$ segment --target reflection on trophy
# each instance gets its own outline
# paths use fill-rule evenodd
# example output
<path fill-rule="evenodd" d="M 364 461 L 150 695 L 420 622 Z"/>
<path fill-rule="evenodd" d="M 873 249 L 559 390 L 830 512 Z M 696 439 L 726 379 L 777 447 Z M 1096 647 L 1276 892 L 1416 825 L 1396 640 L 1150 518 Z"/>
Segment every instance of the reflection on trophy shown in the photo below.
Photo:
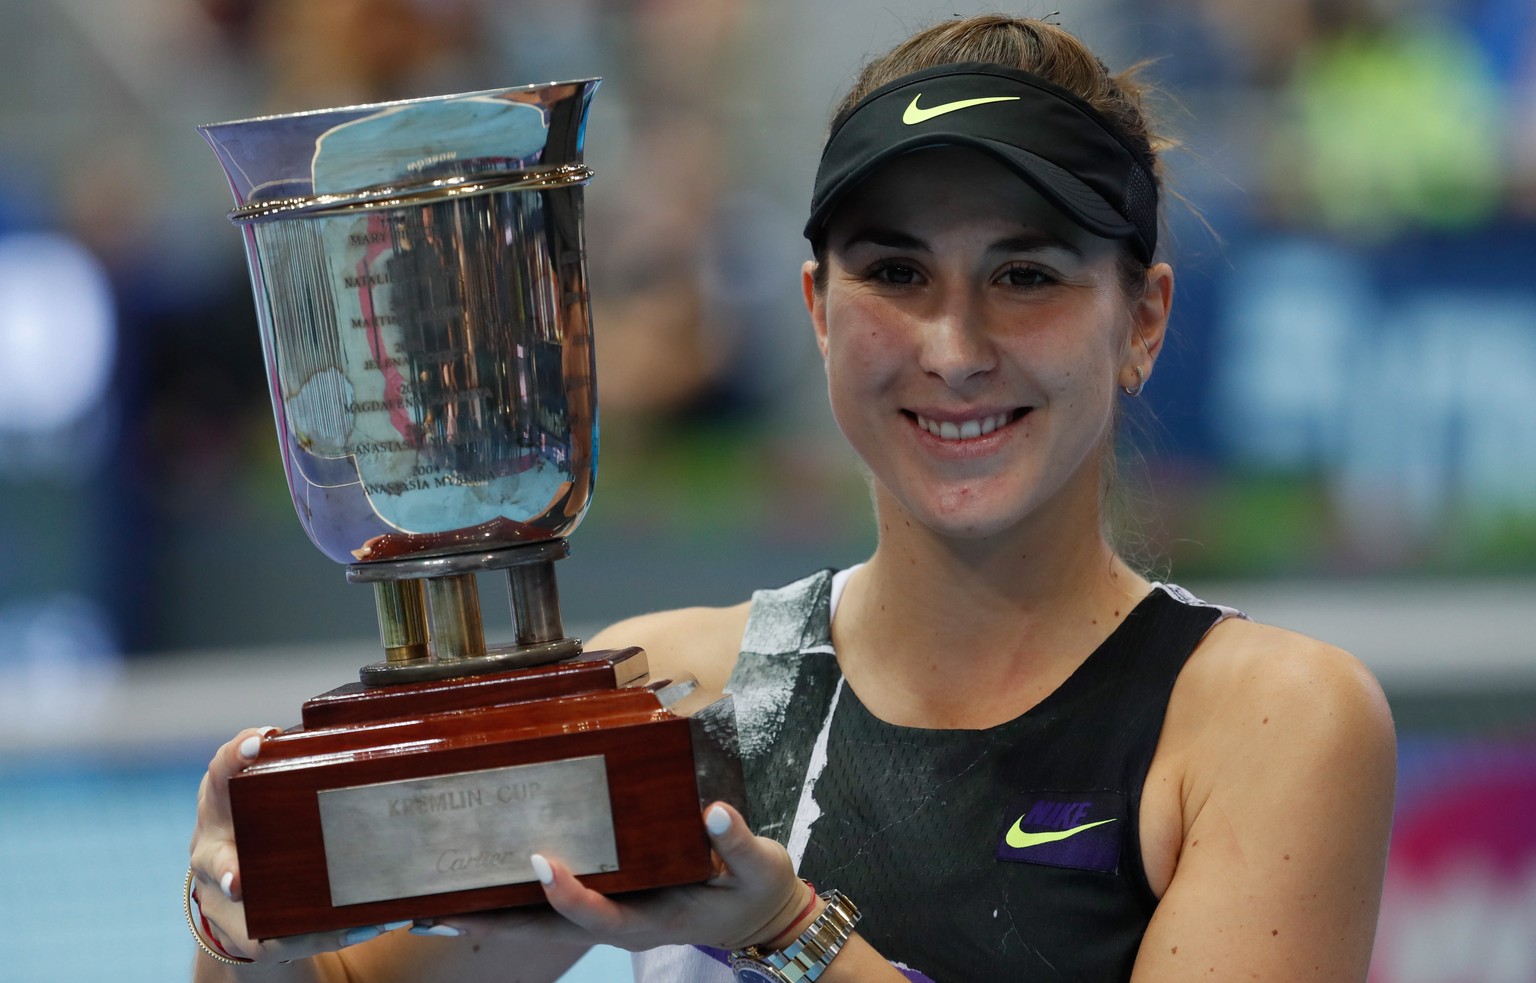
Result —
<path fill-rule="evenodd" d="M 315 545 L 375 591 L 385 659 L 362 668 L 359 679 L 306 702 L 300 726 L 266 740 L 258 763 L 230 783 L 250 936 L 266 938 L 542 901 L 528 858 L 535 851 L 557 856 L 598 891 L 618 892 L 701 881 L 712 873 L 700 799 L 744 803 L 730 703 L 685 680 L 652 680 L 641 649 L 587 652 L 563 630 L 553 569 L 589 502 L 596 468 L 597 418 L 581 217 L 585 120 L 596 79 L 255 119 L 201 127 L 231 182 L 247 250 L 284 467 L 299 517 Z M 476 575 L 506 573 L 516 638 L 488 646 L 481 624 Z"/>

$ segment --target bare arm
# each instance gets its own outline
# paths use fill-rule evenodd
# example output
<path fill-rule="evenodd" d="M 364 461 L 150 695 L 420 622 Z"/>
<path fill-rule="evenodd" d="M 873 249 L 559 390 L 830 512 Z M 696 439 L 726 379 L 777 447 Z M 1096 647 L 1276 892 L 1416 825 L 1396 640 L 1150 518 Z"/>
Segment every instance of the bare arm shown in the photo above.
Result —
<path fill-rule="evenodd" d="M 198 954 L 192 978 L 195 983 L 239 983 L 243 981 L 271 981 L 275 983 L 363 983 L 367 981 L 418 981 L 438 978 L 493 983 L 554 983 L 587 952 L 587 946 L 559 945 L 536 939 L 509 940 L 501 936 L 449 939 L 421 938 L 398 931 L 341 952 L 324 953 L 286 963 L 260 964 L 234 967 L 222 965 Z"/>
<path fill-rule="evenodd" d="M 601 631 L 583 646 L 588 650 L 638 646 L 646 650 L 652 678 L 665 678 L 684 673 L 693 674 L 704 688 L 718 692 L 724 688 L 737 657 L 748 614 L 748 603 L 725 608 L 687 608 L 642 615 L 619 622 Z"/>
<path fill-rule="evenodd" d="M 1368 970 L 1384 872 L 1395 775 L 1395 740 L 1384 698 L 1369 673 L 1345 652 L 1275 629 L 1233 623 L 1219 652 L 1197 653 L 1176 690 L 1165 735 L 1181 757 L 1183 832 L 1174 873 L 1145 935 L 1132 978 L 1133 983 L 1173 983 L 1191 980 L 1364 981 Z"/>

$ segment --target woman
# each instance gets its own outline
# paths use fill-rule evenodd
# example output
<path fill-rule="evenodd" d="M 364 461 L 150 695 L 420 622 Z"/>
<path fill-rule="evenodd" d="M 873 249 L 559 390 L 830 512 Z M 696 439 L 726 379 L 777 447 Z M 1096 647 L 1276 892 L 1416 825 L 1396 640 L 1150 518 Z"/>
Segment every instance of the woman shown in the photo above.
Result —
<path fill-rule="evenodd" d="M 705 810 L 723 872 L 710 883 L 625 902 L 588 892 L 555 857 L 534 859 L 554 911 L 497 913 L 255 945 L 240 934 L 238 859 L 228 829 L 225 781 L 259 751 L 259 731 L 241 733 L 211 763 L 192 855 L 213 940 L 264 965 L 232 970 L 201 958 L 198 977 L 311 980 L 554 979 L 593 942 L 635 949 L 640 980 L 731 980 L 827 980 L 1363 980 L 1368 965 L 1390 824 L 1394 753 L 1391 723 L 1377 684 L 1349 654 L 1148 582 L 1116 555 L 1104 532 L 1103 499 L 1119 401 L 1142 392 L 1164 342 L 1174 285 L 1170 266 L 1156 261 L 1158 164 L 1135 82 L 1115 77 L 1069 33 L 1037 21 L 984 16 L 927 29 L 869 66 L 839 112 L 822 161 L 806 231 L 816 257 L 802 271 L 804 297 L 825 364 L 833 415 L 870 472 L 880 537 L 872 558 L 850 571 L 819 574 L 734 608 L 672 611 L 623 622 L 590 643 L 643 644 L 661 674 L 685 670 L 736 695 L 755 831 L 728 805 Z"/>

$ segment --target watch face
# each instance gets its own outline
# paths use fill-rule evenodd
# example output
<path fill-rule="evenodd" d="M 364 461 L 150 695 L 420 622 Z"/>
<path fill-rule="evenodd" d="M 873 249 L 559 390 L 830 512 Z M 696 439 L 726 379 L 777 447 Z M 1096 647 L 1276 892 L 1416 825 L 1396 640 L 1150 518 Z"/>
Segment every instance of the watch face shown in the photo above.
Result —
<path fill-rule="evenodd" d="M 768 972 L 754 964 L 742 962 L 733 963 L 732 969 L 737 983 L 783 983 L 783 978 L 776 974 L 772 975 Z"/>

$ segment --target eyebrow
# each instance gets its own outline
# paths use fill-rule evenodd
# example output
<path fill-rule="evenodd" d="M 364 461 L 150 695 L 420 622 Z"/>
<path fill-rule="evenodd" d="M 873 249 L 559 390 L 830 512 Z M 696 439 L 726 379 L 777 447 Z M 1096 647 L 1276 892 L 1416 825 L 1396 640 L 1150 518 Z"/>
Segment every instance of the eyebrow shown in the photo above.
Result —
<path fill-rule="evenodd" d="M 842 244 L 842 248 L 846 249 L 865 244 L 889 248 L 927 251 L 929 247 L 925 241 L 911 234 L 887 228 L 870 227 L 860 230 L 852 235 Z"/>
<path fill-rule="evenodd" d="M 1060 249 L 1080 259 L 1084 256 L 1080 248 L 1056 236 L 1040 230 L 1031 230 L 997 240 L 988 246 L 987 252 L 1006 254 L 1036 252 L 1052 249 Z M 929 244 L 921 238 L 906 232 L 888 228 L 870 227 L 855 232 L 840 247 L 845 250 L 864 244 L 888 248 L 922 251 L 931 251 Z"/>
<path fill-rule="evenodd" d="M 1083 251 L 1068 241 L 1043 231 L 1032 230 L 1019 235 L 1007 237 L 992 244 L 989 248 L 989 252 L 1013 253 L 1018 252 L 1031 252 L 1052 249 L 1060 249 L 1079 259 L 1083 258 Z"/>

